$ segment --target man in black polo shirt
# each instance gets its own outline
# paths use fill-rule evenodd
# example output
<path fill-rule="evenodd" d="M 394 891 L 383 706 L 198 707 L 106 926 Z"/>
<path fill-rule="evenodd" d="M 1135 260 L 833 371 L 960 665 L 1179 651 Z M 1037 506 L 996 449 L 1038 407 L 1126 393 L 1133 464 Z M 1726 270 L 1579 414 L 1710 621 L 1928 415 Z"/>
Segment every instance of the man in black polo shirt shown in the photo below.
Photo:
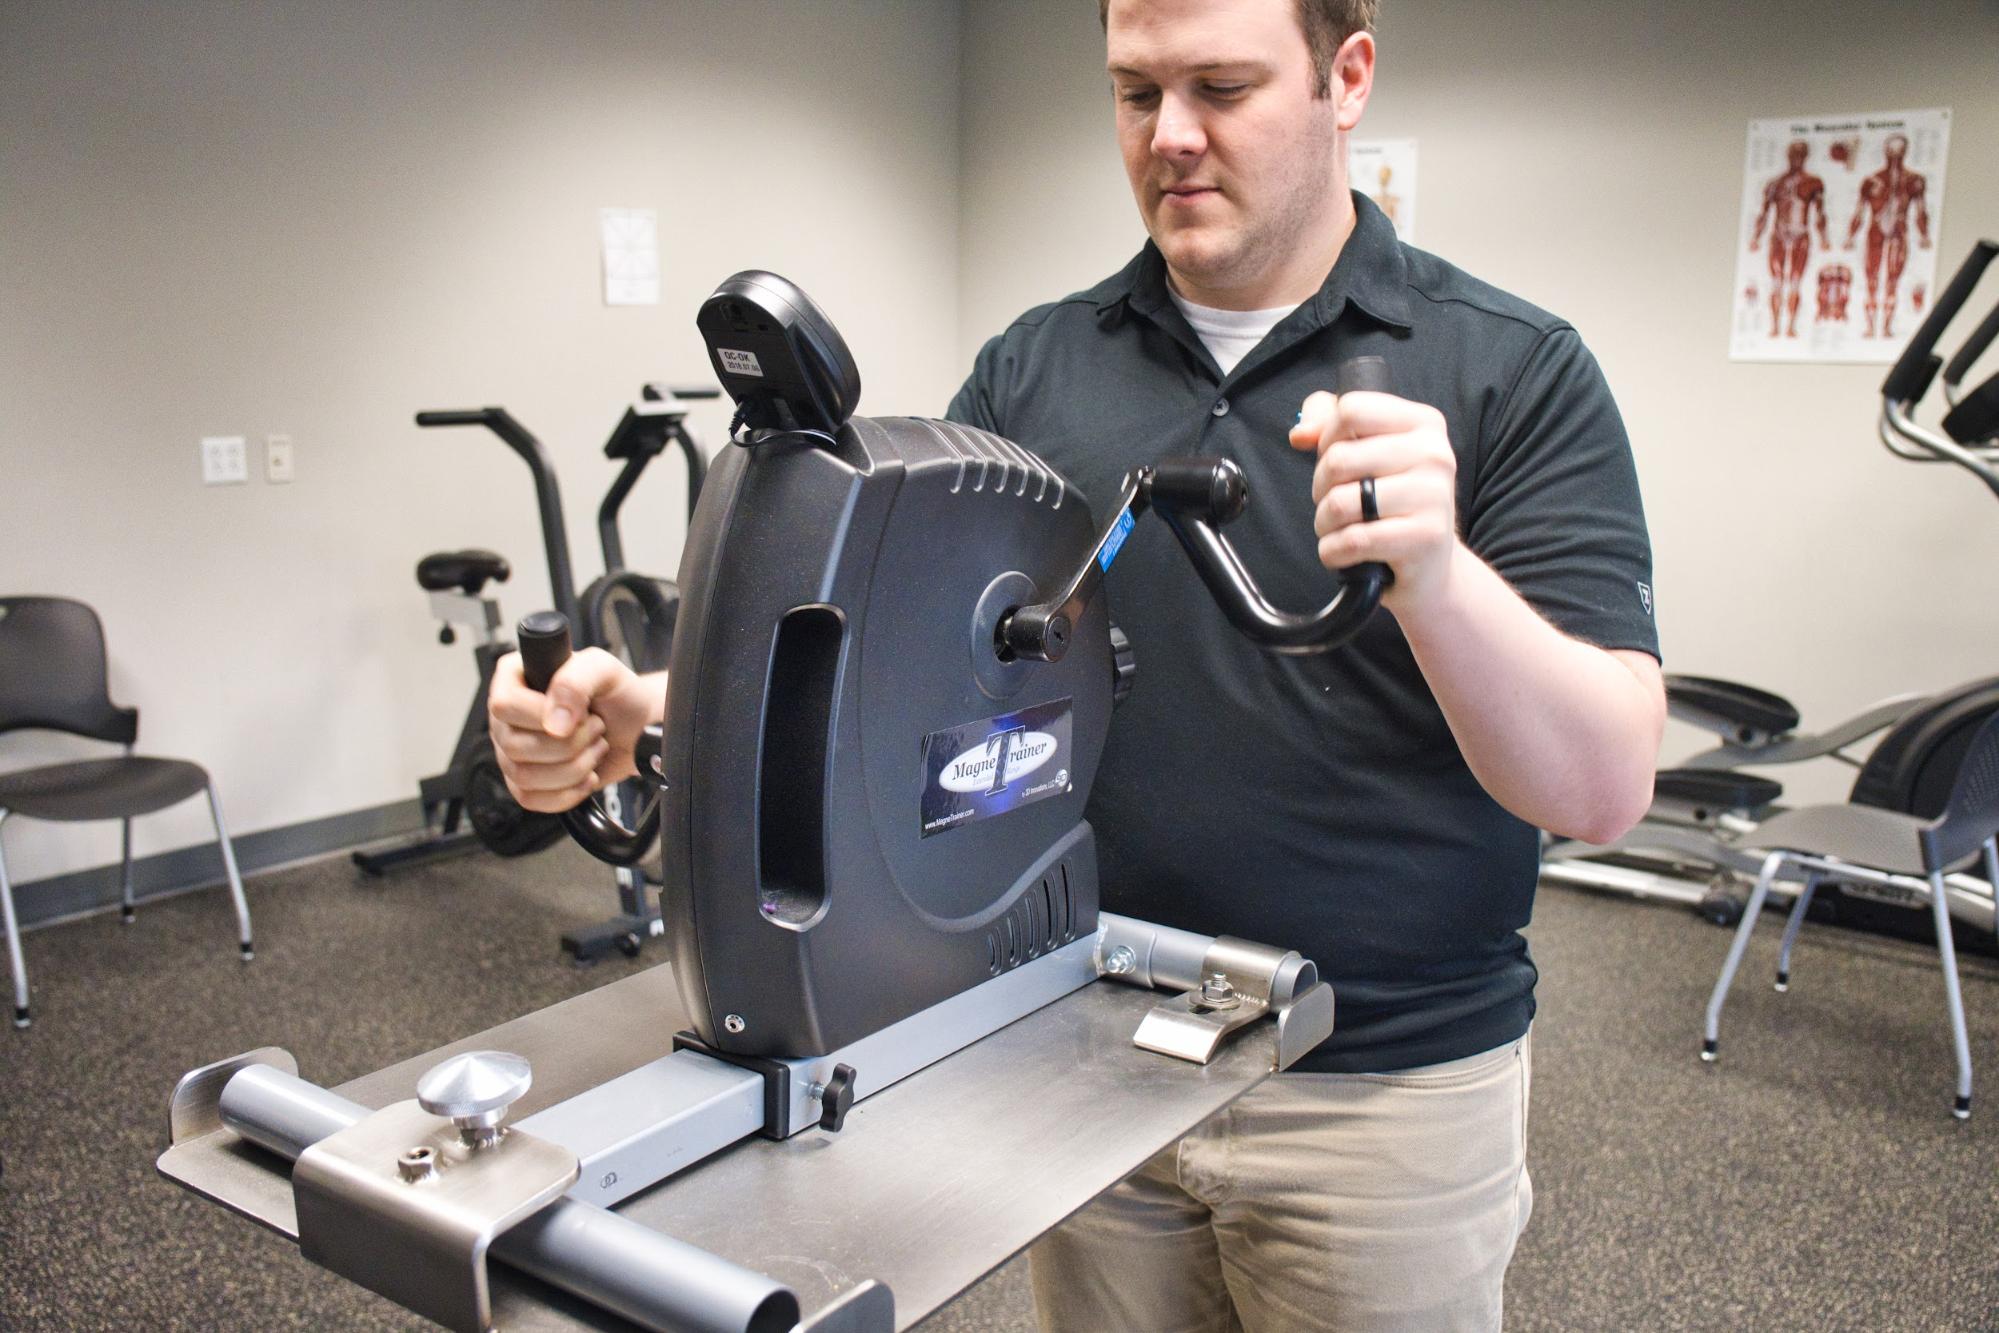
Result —
<path fill-rule="evenodd" d="M 1160 1155 L 1035 1248 L 1034 1287 L 1045 1326 L 1077 1330 L 1487 1328 L 1499 1323 L 1504 1271 L 1532 1203 L 1524 1161 L 1534 969 L 1523 941 L 1537 872 L 1537 829 L 1605 842 L 1645 810 L 1665 710 L 1651 612 L 1649 550 L 1628 443 L 1604 380 L 1569 325 L 1397 242 L 1384 216 L 1345 187 L 1345 145 L 1372 88 L 1374 0 L 1108 0 L 1104 13 L 1120 143 L 1151 245 L 1101 286 L 1029 312 L 986 346 L 950 414 L 1036 449 L 1101 507 L 1130 468 L 1168 454 L 1224 454 L 1242 466 L 1253 500 L 1229 531 L 1267 593 L 1291 610 L 1323 604 L 1337 568 L 1378 559 L 1395 572 L 1385 608 L 1342 650 L 1314 657 L 1271 656 L 1231 630 L 1160 524 L 1138 527 L 1108 574 L 1110 608 L 1137 650 L 1138 687 L 1117 712 L 1090 798 L 1106 906 L 1172 925 L 1298 948 L 1334 982 L 1339 1028 L 1323 1047 Z M 527 690 L 515 657 L 497 668 L 489 702 L 496 747 L 513 793 L 529 809 L 558 810 L 633 770 L 632 737 L 659 714 L 665 686 L 589 650 L 571 659 L 545 697 Z M 1363 353 L 1386 358 L 1394 393 L 1328 394 L 1336 365 Z M 1372 481 L 1379 518 L 1362 519 L 1362 481 Z"/>
<path fill-rule="evenodd" d="M 1396 575 L 1384 607 L 1344 649 L 1309 658 L 1265 654 L 1227 624 L 1161 524 L 1135 530 L 1107 577 L 1110 609 L 1135 646 L 1139 683 L 1117 714 L 1091 799 L 1107 907 L 1175 926 L 1269 941 L 1314 957 L 1338 993 L 1338 1031 L 1320 1050 L 1160 1156 L 1035 1249 L 1033 1271 L 1043 1326 L 1056 1329 L 1496 1327 L 1506 1264 L 1532 1202 L 1523 1157 L 1535 971 L 1524 941 L 1539 862 L 1537 828 L 1603 842 L 1644 813 L 1665 709 L 1651 608 L 1649 547 L 1628 442 L 1606 384 L 1572 327 L 1398 241 L 1384 215 L 1345 185 L 1346 142 L 1372 87 L 1374 0 L 1108 0 L 1104 15 L 1120 145 L 1151 244 L 1106 283 L 1027 313 L 986 345 L 948 414 L 1035 449 L 1101 508 L 1131 468 L 1168 454 L 1225 455 L 1243 468 L 1252 503 L 1229 533 L 1272 600 L 1293 611 L 1319 607 L 1339 567 L 1381 559 Z M 1393 394 L 1327 394 L 1338 363 L 1368 353 L 1386 358 Z M 1359 492 L 1371 477 L 1380 518 L 1364 522 Z"/>

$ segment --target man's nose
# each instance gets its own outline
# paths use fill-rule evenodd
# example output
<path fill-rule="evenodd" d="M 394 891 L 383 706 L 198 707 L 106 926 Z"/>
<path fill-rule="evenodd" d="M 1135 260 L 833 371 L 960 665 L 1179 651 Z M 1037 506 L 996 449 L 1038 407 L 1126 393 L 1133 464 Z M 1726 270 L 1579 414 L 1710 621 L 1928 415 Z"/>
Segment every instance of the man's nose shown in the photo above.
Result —
<path fill-rule="evenodd" d="M 1168 94 L 1162 95 L 1151 144 L 1152 153 L 1164 159 L 1181 160 L 1200 156 L 1206 149 L 1205 133 L 1197 111 L 1184 99 Z"/>

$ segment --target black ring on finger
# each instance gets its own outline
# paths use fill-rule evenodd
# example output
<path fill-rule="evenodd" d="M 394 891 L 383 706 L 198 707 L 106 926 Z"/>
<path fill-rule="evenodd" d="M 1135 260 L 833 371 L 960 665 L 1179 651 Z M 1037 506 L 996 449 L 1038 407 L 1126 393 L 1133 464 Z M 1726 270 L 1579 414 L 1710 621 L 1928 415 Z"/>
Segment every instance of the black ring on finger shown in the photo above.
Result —
<path fill-rule="evenodd" d="M 1364 521 L 1372 522 L 1379 519 L 1379 514 L 1374 477 L 1364 477 L 1359 481 L 1361 513 Z"/>

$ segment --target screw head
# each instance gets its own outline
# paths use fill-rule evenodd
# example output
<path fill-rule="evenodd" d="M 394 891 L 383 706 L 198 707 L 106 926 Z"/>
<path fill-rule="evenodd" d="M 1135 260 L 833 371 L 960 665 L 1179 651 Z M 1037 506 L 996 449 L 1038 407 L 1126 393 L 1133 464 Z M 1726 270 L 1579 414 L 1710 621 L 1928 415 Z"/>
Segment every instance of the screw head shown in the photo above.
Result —
<path fill-rule="evenodd" d="M 741 1034 L 747 1027 L 746 1019 L 736 1014 L 725 1015 L 723 1022 L 724 1029 L 732 1035 Z"/>
<path fill-rule="evenodd" d="M 1105 958 L 1104 969 L 1107 974 L 1120 976 L 1129 974 L 1136 969 L 1136 954 L 1129 946 L 1119 945 Z"/>

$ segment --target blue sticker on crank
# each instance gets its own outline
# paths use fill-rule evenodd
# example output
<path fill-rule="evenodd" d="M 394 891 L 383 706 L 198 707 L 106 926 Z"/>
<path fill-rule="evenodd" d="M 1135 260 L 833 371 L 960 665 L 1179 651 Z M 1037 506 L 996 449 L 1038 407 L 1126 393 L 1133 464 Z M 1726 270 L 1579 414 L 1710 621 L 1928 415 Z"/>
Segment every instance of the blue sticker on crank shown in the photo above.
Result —
<path fill-rule="evenodd" d="M 1099 563 L 1102 571 L 1107 572 L 1136 523 L 1128 505 L 1114 524 L 1099 556 Z"/>

